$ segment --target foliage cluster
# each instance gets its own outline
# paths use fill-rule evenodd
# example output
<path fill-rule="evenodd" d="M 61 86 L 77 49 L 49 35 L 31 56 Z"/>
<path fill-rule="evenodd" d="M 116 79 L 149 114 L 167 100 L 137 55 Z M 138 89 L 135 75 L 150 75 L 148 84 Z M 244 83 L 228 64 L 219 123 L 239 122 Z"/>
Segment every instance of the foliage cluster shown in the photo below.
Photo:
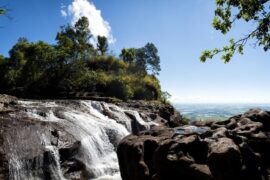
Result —
<path fill-rule="evenodd" d="M 0 8 L 0 15 L 2 15 L 6 13 L 6 10 L 2 8 Z"/>
<path fill-rule="evenodd" d="M 231 39 L 228 45 L 220 49 L 216 48 L 212 50 L 205 50 L 202 54 L 200 58 L 202 62 L 212 58 L 217 54 L 222 53 L 221 59 L 226 63 L 229 62 L 235 53 L 243 54 L 243 50 L 245 46 L 250 39 L 254 39 L 254 45 L 263 47 L 264 51 L 268 51 L 270 48 L 270 0 L 216 0 L 216 6 L 214 19 L 212 24 L 215 29 L 221 31 L 221 33 L 226 34 L 231 30 L 233 23 L 241 20 L 247 23 L 251 23 L 253 25 L 253 29 L 243 37 L 237 40 Z"/>
<path fill-rule="evenodd" d="M 87 18 L 83 17 L 73 26 L 69 25 L 61 27 L 61 31 L 57 33 L 55 46 L 48 44 L 42 41 L 36 42 L 30 42 L 25 38 L 20 38 L 9 52 L 9 57 L 0 56 L 0 93 L 4 93 L 11 94 L 23 97 L 47 98 L 64 97 L 77 92 L 86 92 L 94 96 L 107 97 L 115 97 L 124 100 L 134 99 L 153 100 L 162 100 L 162 94 L 159 82 L 156 76 L 160 70 L 158 51 L 154 44 L 148 43 L 145 47 L 137 49 L 135 48 L 123 49 L 120 58 L 108 55 L 108 40 L 104 37 L 97 37 L 98 42 L 95 46 L 88 41 L 92 38 Z"/>

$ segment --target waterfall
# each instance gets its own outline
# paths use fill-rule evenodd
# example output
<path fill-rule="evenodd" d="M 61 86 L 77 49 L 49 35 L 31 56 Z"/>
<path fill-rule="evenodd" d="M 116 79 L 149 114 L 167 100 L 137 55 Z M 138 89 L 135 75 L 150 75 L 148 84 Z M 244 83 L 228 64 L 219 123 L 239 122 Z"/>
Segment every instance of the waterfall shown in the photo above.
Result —
<path fill-rule="evenodd" d="M 118 162 L 116 152 L 117 145 L 121 139 L 131 133 L 135 129 L 142 128 L 147 129 L 156 124 L 152 122 L 148 122 L 142 119 L 138 112 L 121 108 L 115 105 L 102 102 L 90 101 L 20 101 L 18 102 L 21 109 L 20 113 L 22 118 L 30 118 L 31 121 L 48 123 L 61 129 L 80 142 L 80 147 L 74 158 L 78 161 L 83 163 L 88 174 L 88 179 L 105 180 L 121 179 L 119 171 Z M 15 132 L 10 132 L 6 139 L 5 149 L 9 157 L 9 176 L 11 180 L 38 179 L 43 179 L 49 174 L 51 179 L 58 179 L 62 180 L 66 179 L 63 171 L 62 164 L 59 153 L 59 148 L 67 146 L 63 142 L 56 145 L 52 145 L 49 131 L 30 126 Z M 27 159 L 29 153 L 34 154 L 34 159 Z M 12 116 L 18 116 L 18 112 Z M 41 151 L 47 152 L 42 154 Z M 46 158 L 43 156 L 49 156 Z"/>

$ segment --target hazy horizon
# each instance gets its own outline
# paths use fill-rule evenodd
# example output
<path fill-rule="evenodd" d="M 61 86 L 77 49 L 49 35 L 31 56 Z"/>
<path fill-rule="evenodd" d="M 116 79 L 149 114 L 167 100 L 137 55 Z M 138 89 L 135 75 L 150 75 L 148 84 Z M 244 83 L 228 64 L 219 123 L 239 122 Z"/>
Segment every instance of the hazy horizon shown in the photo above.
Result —
<path fill-rule="evenodd" d="M 255 104 L 253 105 L 259 104 L 257 105 L 264 104 L 270 104 L 270 100 L 266 99 L 251 99 L 253 98 L 248 99 L 242 98 L 244 99 L 234 98 L 229 99 L 223 98 L 225 99 L 219 98 L 202 98 L 198 97 L 190 98 L 182 97 L 184 98 L 178 97 L 173 97 L 173 95 L 170 99 L 170 103 L 171 102 L 174 104 L 245 104 L 243 105 L 251 104 Z"/>
<path fill-rule="evenodd" d="M 225 120 L 233 116 L 239 115 L 244 113 L 251 109 L 256 109 L 258 108 L 266 111 L 270 111 L 270 104 L 211 104 L 207 103 L 209 104 L 174 104 L 175 108 L 180 111 L 181 115 L 191 120 Z"/>

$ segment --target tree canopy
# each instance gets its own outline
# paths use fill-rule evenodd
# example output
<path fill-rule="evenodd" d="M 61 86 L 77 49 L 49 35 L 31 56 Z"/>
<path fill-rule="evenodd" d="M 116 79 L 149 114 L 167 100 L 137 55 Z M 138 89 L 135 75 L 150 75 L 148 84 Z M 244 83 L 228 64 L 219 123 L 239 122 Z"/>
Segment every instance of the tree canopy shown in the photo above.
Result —
<path fill-rule="evenodd" d="M 56 36 L 56 44 L 51 45 L 43 41 L 34 42 L 30 42 L 25 38 L 19 38 L 18 42 L 13 46 L 9 52 L 9 57 L 0 56 L 0 93 L 10 94 L 21 97 L 34 98 L 49 98 L 80 97 L 80 93 L 87 97 L 113 97 L 124 100 L 134 99 L 155 100 L 164 100 L 165 96 L 162 93 L 159 82 L 156 76 L 160 70 L 160 60 L 157 49 L 154 44 L 148 43 L 143 47 L 138 49 L 132 48 L 123 49 L 121 55 L 122 60 L 106 53 L 109 49 L 107 38 L 99 36 L 96 48 L 91 42 L 92 35 L 88 28 L 89 23 L 87 18 L 83 17 L 76 22 L 74 26 L 68 25 L 62 27 Z"/>
<path fill-rule="evenodd" d="M 243 54 L 244 48 L 248 42 L 253 38 L 255 46 L 261 46 L 267 52 L 270 48 L 270 0 L 216 0 L 216 4 L 215 15 L 213 21 L 213 27 L 217 30 L 222 32 L 220 33 L 227 34 L 231 29 L 233 24 L 238 21 L 242 20 L 248 23 L 253 23 L 254 29 L 249 32 L 244 36 L 236 40 L 231 38 L 228 45 L 220 49 L 216 48 L 212 50 L 205 50 L 202 54 L 200 58 L 201 61 L 204 62 L 208 59 L 213 58 L 216 54 L 222 53 L 221 59 L 226 63 L 230 61 L 235 53 Z"/>
<path fill-rule="evenodd" d="M 130 63 L 136 66 L 137 70 L 142 72 L 143 73 L 147 73 L 148 71 L 152 74 L 154 75 L 158 75 L 161 70 L 160 63 L 160 58 L 158 54 L 158 50 L 154 44 L 152 43 L 147 43 L 144 47 L 140 48 L 131 48 L 125 49 L 127 48 L 122 49 L 120 56 L 125 62 Z"/>
<path fill-rule="evenodd" d="M 57 45 L 57 47 L 65 60 L 69 61 L 73 61 L 77 59 L 84 58 L 95 54 L 97 52 L 96 51 L 93 46 L 89 41 L 92 37 L 92 35 L 88 27 L 89 25 L 88 19 L 86 17 L 82 17 L 76 22 L 74 28 L 70 25 L 64 26 L 62 27 L 60 33 L 59 31 L 56 37 Z"/>
<path fill-rule="evenodd" d="M 134 48 L 126 48 L 122 49 L 120 56 L 123 60 L 125 62 L 130 63 L 134 63 L 136 59 L 136 49 Z"/>

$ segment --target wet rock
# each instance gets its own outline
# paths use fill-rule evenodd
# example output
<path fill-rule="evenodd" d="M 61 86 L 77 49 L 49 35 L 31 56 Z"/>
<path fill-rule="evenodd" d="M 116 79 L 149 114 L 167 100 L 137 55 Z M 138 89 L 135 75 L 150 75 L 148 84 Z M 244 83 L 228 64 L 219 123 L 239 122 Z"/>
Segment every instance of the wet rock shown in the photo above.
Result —
<path fill-rule="evenodd" d="M 8 167 L 8 162 L 4 155 L 5 154 L 1 154 L 0 152 L 0 179 L 8 179 L 9 176 L 7 175 L 9 174 Z"/>
<path fill-rule="evenodd" d="M 61 162 L 72 159 L 78 152 L 81 144 L 80 141 L 76 141 L 74 144 L 67 146 L 63 148 L 60 148 L 59 151 L 60 157 L 60 161 L 63 161 Z"/>
<path fill-rule="evenodd" d="M 13 106 L 16 104 L 17 98 L 13 96 L 6 95 L 0 94 L 0 114 L 11 112 L 15 110 Z"/>
<path fill-rule="evenodd" d="M 182 120 L 182 116 L 181 115 L 172 105 L 166 104 L 158 104 L 154 102 L 144 101 L 129 101 L 131 102 L 126 102 L 116 103 L 117 105 L 126 109 L 129 109 L 138 111 L 141 115 L 141 116 L 149 118 L 150 120 L 158 123 L 168 127 L 176 127 L 184 124 Z"/>
<path fill-rule="evenodd" d="M 87 171 L 85 165 L 85 164 L 80 161 L 76 159 L 71 159 L 73 160 L 66 161 L 62 163 L 62 169 L 65 175 L 65 178 L 74 180 L 85 179 L 90 179 L 88 178 L 92 176 Z"/>
<path fill-rule="evenodd" d="M 127 112 L 124 113 L 131 119 L 131 124 L 132 134 L 137 134 L 141 131 L 146 130 L 146 127 L 138 122 L 136 116 L 132 113 L 127 111 Z"/>
<path fill-rule="evenodd" d="M 142 136 L 140 141 L 136 141 L 136 140 L 138 138 L 134 135 L 127 137 L 123 139 L 123 143 L 118 146 L 118 151 L 121 156 L 118 156 L 118 160 L 121 165 L 122 163 L 122 167 L 121 174 L 123 180 L 131 179 L 132 180 L 145 179 L 149 179 L 151 175 L 152 160 L 152 156 L 151 156 L 154 152 L 158 145 L 154 138 L 151 137 L 146 135 Z M 137 142 L 135 144 L 134 141 L 135 141 Z M 130 163 L 130 162 L 134 162 L 135 163 Z"/>

